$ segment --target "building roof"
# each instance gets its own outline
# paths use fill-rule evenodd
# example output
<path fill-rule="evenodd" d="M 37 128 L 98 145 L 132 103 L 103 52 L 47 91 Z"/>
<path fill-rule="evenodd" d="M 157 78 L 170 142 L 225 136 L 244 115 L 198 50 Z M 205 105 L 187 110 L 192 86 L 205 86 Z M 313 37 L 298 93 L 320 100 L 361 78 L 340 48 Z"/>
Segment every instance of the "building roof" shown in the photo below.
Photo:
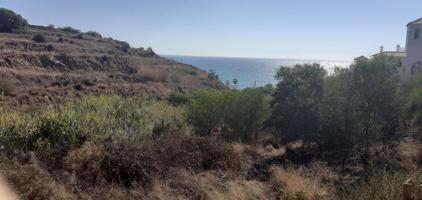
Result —
<path fill-rule="evenodd" d="M 402 51 L 384 51 L 373 55 L 373 57 L 383 56 L 392 57 L 401 58 L 405 58 L 407 55 L 407 53 Z"/>
<path fill-rule="evenodd" d="M 418 19 L 413 21 L 407 24 L 407 26 L 411 25 L 412 24 L 422 24 L 422 18 L 420 18 Z"/>

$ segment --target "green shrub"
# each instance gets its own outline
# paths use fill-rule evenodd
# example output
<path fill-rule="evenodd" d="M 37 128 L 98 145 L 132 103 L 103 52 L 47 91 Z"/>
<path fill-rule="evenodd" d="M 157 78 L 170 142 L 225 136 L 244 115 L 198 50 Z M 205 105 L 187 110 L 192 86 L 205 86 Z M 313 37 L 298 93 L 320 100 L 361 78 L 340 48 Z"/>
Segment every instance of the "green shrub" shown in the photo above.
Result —
<path fill-rule="evenodd" d="M 3 8 L 0 8 L 0 32 L 4 32 L 15 33 L 22 31 L 28 26 L 28 24 L 27 20 L 23 18 L 18 14 L 17 14 L 11 10 Z"/>
<path fill-rule="evenodd" d="M 361 184 L 350 193 L 351 194 L 346 195 L 345 199 L 350 200 L 393 200 L 402 199 L 403 193 L 403 184 L 406 179 L 406 175 L 400 172 L 394 173 L 383 172 L 381 173 L 369 178 L 367 182 Z"/>
<path fill-rule="evenodd" d="M 257 139 L 258 133 L 264 122 L 270 115 L 268 100 L 262 92 L 258 90 L 254 89 L 244 89 L 244 90 L 230 93 L 226 92 L 225 97 L 224 113 L 223 117 L 224 121 L 223 133 L 226 138 L 233 140 L 241 141 L 245 142 L 249 142 Z"/>
<path fill-rule="evenodd" d="M 89 31 L 85 34 L 92 36 L 93 37 L 102 38 L 102 35 L 100 33 L 93 31 Z"/>
<path fill-rule="evenodd" d="M 14 111 L 6 111 L 2 110 L 0 116 L 0 144 L 6 151 L 21 150 L 26 151 L 31 150 L 33 146 L 30 142 L 31 139 L 37 130 L 37 124 L 35 119 L 29 115 L 23 114 L 18 113 Z"/>
<path fill-rule="evenodd" d="M 69 103 L 65 105 L 56 107 L 49 108 L 41 113 L 31 115 L 8 111 L 2 111 L 0 114 L 0 144 L 4 146 L 8 152 L 16 150 L 45 152 L 56 151 L 62 152 L 74 147 L 78 147 L 86 141 L 102 141 L 107 138 L 128 143 L 138 143 L 143 141 L 148 138 L 160 136 L 167 133 L 176 133 L 183 130 L 185 126 L 184 113 L 183 109 L 171 106 L 162 102 L 140 102 L 115 96 L 102 96 L 98 97 L 86 97 L 79 101 Z"/>
<path fill-rule="evenodd" d="M 126 99 L 116 96 L 101 96 L 99 97 L 87 97 L 75 103 L 69 103 L 66 107 L 70 115 L 84 133 L 94 140 L 99 138 L 112 137 L 116 139 L 132 142 L 138 142 L 151 137 L 155 137 L 168 132 L 175 132 L 184 128 L 183 109 L 174 107 L 161 102 L 140 102 L 130 99 Z"/>
<path fill-rule="evenodd" d="M 120 48 L 123 52 L 127 53 L 130 49 L 131 48 L 129 44 L 126 42 L 120 42 L 121 45 Z"/>
<path fill-rule="evenodd" d="M 16 90 L 15 86 L 14 85 L 11 81 L 7 80 L 0 80 L 0 95 L 11 96 L 15 94 Z"/>
<path fill-rule="evenodd" d="M 74 28 L 69 26 L 64 27 L 58 28 L 61 30 L 68 33 L 79 34 L 80 32 L 80 30 Z"/>
<path fill-rule="evenodd" d="M 208 78 L 215 80 L 219 80 L 219 77 L 214 70 L 210 70 L 208 73 Z"/>
<path fill-rule="evenodd" d="M 188 107 L 187 111 L 188 115 L 188 119 L 190 123 L 195 129 L 196 133 L 202 135 L 210 135 L 214 132 L 218 130 L 223 121 L 223 105 L 224 97 L 222 91 L 203 90 L 199 90 L 194 96 L 191 102 Z"/>
<path fill-rule="evenodd" d="M 75 37 L 78 39 L 83 39 L 84 38 L 82 34 L 79 34 Z"/>
<path fill-rule="evenodd" d="M 269 114 L 269 108 L 267 99 L 262 92 L 254 89 L 247 89 L 240 91 L 226 91 L 200 90 L 193 98 L 187 109 L 188 119 L 195 129 L 198 134 L 205 135 L 210 135 L 214 133 L 222 133 L 227 139 L 248 142 L 255 136 L 256 137 L 263 123 Z"/>
<path fill-rule="evenodd" d="M 410 94 L 407 101 L 407 107 L 408 111 L 411 116 L 412 120 L 414 120 L 417 126 L 422 127 L 422 89 L 417 89 Z"/>
<path fill-rule="evenodd" d="M 40 34 L 37 34 L 33 36 L 32 40 L 39 43 L 45 43 L 46 41 L 46 37 L 45 39 L 44 35 Z"/>
<path fill-rule="evenodd" d="M 176 106 L 185 105 L 189 102 L 189 97 L 184 94 L 176 92 L 174 93 L 172 93 L 168 98 L 167 96 L 167 101 L 172 105 Z"/>
<path fill-rule="evenodd" d="M 86 137 L 83 132 L 80 131 L 78 125 L 74 123 L 74 121 L 66 115 L 68 113 L 55 109 L 51 108 L 41 114 L 37 119 L 37 128 L 30 138 L 29 142 L 34 146 L 30 149 L 34 149 L 39 151 L 43 151 L 56 150 L 65 151 L 73 147 L 78 147 L 82 145 L 85 141 Z"/>

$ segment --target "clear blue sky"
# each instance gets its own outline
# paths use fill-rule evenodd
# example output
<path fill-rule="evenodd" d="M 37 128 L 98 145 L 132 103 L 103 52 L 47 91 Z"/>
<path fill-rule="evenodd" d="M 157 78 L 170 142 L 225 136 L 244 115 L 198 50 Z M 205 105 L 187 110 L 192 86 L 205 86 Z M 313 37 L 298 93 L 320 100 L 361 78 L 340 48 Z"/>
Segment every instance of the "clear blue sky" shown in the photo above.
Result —
<path fill-rule="evenodd" d="M 53 24 L 57 26 L 72 26 L 84 31 L 93 30 L 100 32 L 105 36 L 127 41 L 133 46 L 138 47 L 142 46 L 146 47 L 151 46 L 158 54 L 215 56 L 281 58 L 326 59 L 339 60 L 350 60 L 354 57 L 361 55 L 369 55 L 378 51 L 380 45 L 384 45 L 386 50 L 394 49 L 396 44 L 405 45 L 406 23 L 422 16 L 422 0 L 277 0 L 126 0 L 122 1 L 114 0 L 0 0 L 0 6 L 14 10 L 26 18 L 31 24 L 44 25 Z"/>

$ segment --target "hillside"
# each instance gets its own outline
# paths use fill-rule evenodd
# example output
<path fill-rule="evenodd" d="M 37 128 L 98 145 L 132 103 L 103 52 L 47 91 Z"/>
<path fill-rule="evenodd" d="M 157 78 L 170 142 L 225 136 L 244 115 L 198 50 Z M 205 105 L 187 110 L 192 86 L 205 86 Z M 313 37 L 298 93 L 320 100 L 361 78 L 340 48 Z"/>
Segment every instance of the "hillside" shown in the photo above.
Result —
<path fill-rule="evenodd" d="M 29 26 L 25 32 L 17 34 L 9 33 L 0 33 L 0 74 L 1 80 L 0 85 L 5 95 L 0 97 L 0 102 L 15 106 L 60 103 L 72 98 L 84 95 L 91 95 L 109 93 L 114 93 L 125 96 L 137 96 L 151 98 L 159 98 L 165 96 L 176 90 L 180 92 L 190 93 L 195 89 L 204 87 L 217 88 L 221 84 L 216 80 L 210 79 L 207 73 L 197 68 L 160 57 L 150 48 L 131 48 L 128 43 L 108 38 L 102 38 L 100 34 L 93 32 L 83 33 L 70 27 L 60 28 L 33 26 Z"/>

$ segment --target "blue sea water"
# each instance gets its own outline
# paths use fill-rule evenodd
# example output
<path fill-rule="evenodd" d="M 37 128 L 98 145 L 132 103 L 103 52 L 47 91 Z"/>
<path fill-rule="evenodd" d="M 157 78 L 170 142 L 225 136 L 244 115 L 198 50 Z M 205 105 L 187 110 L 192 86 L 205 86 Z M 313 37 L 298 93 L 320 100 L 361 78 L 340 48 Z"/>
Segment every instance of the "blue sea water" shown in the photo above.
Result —
<path fill-rule="evenodd" d="M 333 71 L 334 67 L 346 67 L 350 65 L 352 61 L 338 61 L 316 60 L 307 60 L 285 59 L 248 58 L 213 57 L 191 56 L 163 55 L 164 57 L 183 63 L 192 65 L 209 72 L 211 70 L 215 71 L 219 77 L 220 80 L 224 82 L 229 79 L 230 83 L 234 78 L 238 79 L 238 87 L 243 88 L 257 86 L 263 86 L 267 84 L 275 84 L 278 82 L 274 79 L 277 69 L 281 66 L 294 66 L 295 64 L 318 63 L 322 65 L 329 73 Z"/>

